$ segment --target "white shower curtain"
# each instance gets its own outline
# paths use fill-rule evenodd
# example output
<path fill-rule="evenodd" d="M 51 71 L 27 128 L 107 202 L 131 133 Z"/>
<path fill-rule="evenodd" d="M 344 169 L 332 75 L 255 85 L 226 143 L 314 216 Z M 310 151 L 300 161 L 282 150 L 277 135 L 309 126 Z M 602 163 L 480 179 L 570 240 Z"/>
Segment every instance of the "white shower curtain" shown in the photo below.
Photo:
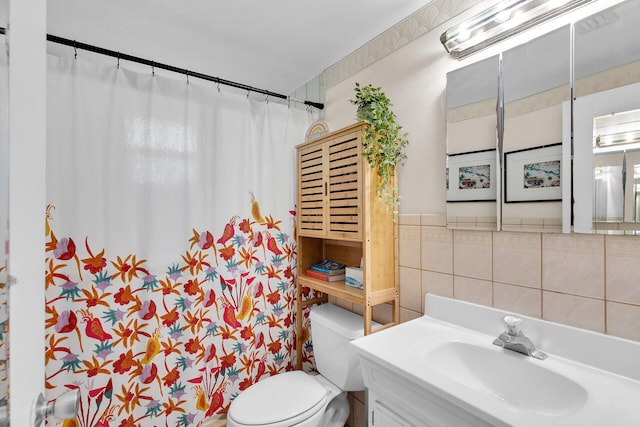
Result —
<path fill-rule="evenodd" d="M 315 118 L 312 114 L 273 102 L 257 101 L 209 83 L 129 71 L 122 67 L 93 65 L 80 59 L 50 57 L 48 65 L 47 186 L 47 318 L 46 369 L 49 398 L 71 388 L 81 388 L 83 398 L 78 418 L 70 426 L 196 426 L 205 418 L 225 411 L 237 393 L 262 377 L 293 368 L 294 351 L 294 292 L 295 244 L 293 233 L 295 217 L 294 194 L 295 145 L 303 142 L 305 131 Z"/>

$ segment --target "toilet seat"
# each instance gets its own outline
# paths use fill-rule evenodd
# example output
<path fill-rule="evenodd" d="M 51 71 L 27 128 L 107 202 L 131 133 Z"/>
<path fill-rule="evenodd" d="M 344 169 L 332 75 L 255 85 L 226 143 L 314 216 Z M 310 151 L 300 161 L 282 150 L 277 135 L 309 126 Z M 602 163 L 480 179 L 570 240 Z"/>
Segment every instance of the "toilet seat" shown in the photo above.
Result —
<path fill-rule="evenodd" d="M 290 371 L 267 378 L 253 385 L 238 395 L 233 402 L 229 411 L 228 416 L 234 423 L 245 426 L 275 427 L 295 425 L 311 417 L 324 408 L 329 398 L 327 389 L 311 376 L 301 371 Z"/>

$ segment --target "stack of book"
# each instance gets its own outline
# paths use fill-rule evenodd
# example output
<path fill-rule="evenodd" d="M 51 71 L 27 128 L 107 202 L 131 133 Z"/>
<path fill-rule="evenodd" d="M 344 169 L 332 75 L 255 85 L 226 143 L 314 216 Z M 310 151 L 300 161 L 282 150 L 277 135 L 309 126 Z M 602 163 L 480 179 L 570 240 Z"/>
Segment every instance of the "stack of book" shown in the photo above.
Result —
<path fill-rule="evenodd" d="M 325 281 L 330 282 L 345 280 L 345 265 L 331 260 L 326 259 L 321 262 L 313 265 L 305 271 L 306 276 Z"/>

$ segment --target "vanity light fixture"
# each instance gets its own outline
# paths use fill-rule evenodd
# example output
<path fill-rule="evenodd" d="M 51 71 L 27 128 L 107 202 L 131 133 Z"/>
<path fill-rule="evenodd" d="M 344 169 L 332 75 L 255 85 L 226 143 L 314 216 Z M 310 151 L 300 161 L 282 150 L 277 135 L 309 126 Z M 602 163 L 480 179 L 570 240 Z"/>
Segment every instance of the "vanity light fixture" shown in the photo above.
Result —
<path fill-rule="evenodd" d="M 616 146 L 621 145 L 631 144 L 640 142 L 640 131 L 636 130 L 637 131 L 630 131 L 622 132 L 600 135 L 596 136 L 595 141 L 596 146 L 600 148 Z"/>
<path fill-rule="evenodd" d="M 458 25 L 451 27 L 441 35 L 440 40 L 447 51 L 454 59 L 462 59 L 476 52 L 569 11 L 586 4 L 594 0 L 503 0 L 494 6 Z"/>

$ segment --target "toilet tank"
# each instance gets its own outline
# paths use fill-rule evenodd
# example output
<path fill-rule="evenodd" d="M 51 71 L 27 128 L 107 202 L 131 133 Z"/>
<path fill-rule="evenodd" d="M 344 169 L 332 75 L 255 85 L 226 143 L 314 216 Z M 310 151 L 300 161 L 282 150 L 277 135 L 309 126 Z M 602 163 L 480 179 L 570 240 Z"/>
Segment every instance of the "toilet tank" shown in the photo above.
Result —
<path fill-rule="evenodd" d="M 323 304 L 313 308 L 310 314 L 311 332 L 315 361 L 318 372 L 344 391 L 357 391 L 364 390 L 364 384 L 359 359 L 355 350 L 351 350 L 349 342 L 364 335 L 364 322 L 363 317 L 332 304 Z M 372 321 L 372 328 L 380 325 Z"/>

